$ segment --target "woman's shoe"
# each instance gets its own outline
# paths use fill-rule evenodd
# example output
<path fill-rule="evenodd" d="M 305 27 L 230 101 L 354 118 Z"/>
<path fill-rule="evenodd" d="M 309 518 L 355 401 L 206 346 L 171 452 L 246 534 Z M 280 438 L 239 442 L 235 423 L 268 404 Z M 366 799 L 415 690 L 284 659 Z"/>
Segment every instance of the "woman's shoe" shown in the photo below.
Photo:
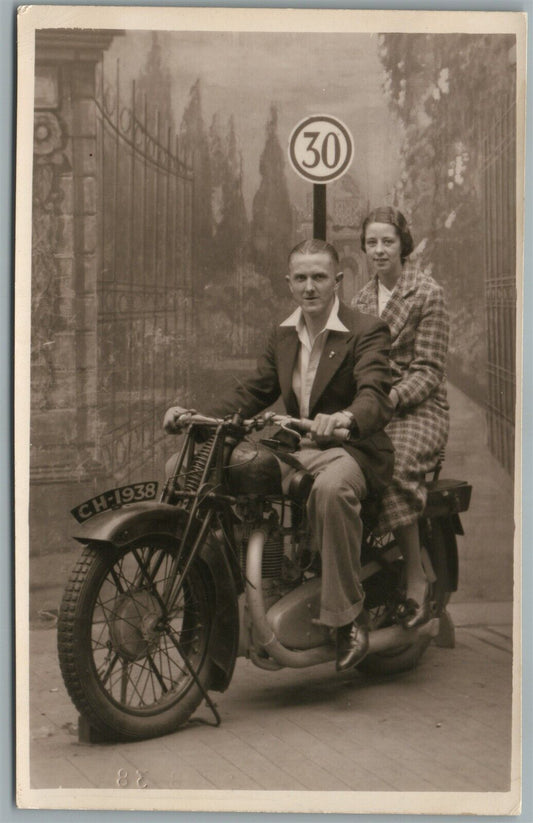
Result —
<path fill-rule="evenodd" d="M 428 622 L 431 616 L 430 602 L 429 597 L 429 584 L 426 584 L 424 599 L 421 605 L 415 600 L 410 598 L 400 604 L 397 610 L 397 617 L 403 628 L 410 630 L 418 627 Z"/>

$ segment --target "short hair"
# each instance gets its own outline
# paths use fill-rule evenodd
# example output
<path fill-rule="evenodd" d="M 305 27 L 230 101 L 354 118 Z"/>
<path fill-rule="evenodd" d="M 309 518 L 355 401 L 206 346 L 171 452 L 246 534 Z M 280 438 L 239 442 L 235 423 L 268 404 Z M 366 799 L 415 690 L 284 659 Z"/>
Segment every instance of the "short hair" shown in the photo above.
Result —
<path fill-rule="evenodd" d="M 362 224 L 361 239 L 361 249 L 366 252 L 365 238 L 368 225 L 372 223 L 386 223 L 395 227 L 401 243 L 401 259 L 402 265 L 413 250 L 414 246 L 414 242 L 405 217 L 399 210 L 391 206 L 380 206 L 371 211 L 367 216 Z"/>
<path fill-rule="evenodd" d="M 339 264 L 339 256 L 335 247 L 330 243 L 324 240 L 315 238 L 302 241 L 292 248 L 288 255 L 288 259 L 289 265 L 293 256 L 297 254 L 301 254 L 305 255 L 310 254 L 315 254 L 323 252 L 327 253 L 335 264 Z"/>

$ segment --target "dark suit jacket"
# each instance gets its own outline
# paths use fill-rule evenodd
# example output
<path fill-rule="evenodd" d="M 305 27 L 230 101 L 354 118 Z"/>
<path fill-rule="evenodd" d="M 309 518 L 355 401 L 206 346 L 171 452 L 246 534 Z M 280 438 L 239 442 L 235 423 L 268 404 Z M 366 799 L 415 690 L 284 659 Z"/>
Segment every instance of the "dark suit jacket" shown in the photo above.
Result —
<path fill-rule="evenodd" d="M 329 331 L 312 389 L 310 400 L 310 417 L 314 418 L 319 412 L 328 414 L 348 409 L 354 416 L 353 436 L 343 445 L 361 465 L 371 491 L 379 491 L 391 480 L 393 465 L 393 446 L 383 429 L 392 416 L 393 408 L 388 396 L 391 383 L 389 362 L 390 334 L 387 324 L 340 304 L 338 316 L 349 332 Z M 292 388 L 292 377 L 299 349 L 298 335 L 295 326 L 278 326 L 271 333 L 265 351 L 258 359 L 256 372 L 223 397 L 209 413 L 218 416 L 225 416 L 239 410 L 245 416 L 253 416 L 273 404 L 281 394 L 288 414 L 299 417 L 298 401 Z"/>

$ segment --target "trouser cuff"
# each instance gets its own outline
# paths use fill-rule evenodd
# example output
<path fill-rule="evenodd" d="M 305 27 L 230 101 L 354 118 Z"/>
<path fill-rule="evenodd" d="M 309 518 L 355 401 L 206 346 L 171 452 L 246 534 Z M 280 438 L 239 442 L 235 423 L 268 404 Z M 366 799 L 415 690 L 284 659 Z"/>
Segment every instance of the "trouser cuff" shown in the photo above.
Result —
<path fill-rule="evenodd" d="M 320 613 L 320 622 L 325 625 L 333 628 L 337 628 L 348 624 L 352 622 L 359 616 L 363 609 L 363 601 L 359 601 L 351 606 L 347 609 L 341 612 L 334 612 L 321 608 Z"/>

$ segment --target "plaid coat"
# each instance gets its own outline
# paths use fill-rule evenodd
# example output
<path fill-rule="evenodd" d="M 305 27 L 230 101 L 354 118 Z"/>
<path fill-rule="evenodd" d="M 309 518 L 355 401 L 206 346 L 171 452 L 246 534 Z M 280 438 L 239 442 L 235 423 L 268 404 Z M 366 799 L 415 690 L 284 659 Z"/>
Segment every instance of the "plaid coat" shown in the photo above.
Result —
<path fill-rule="evenodd" d="M 446 393 L 445 369 L 449 332 L 449 322 L 442 289 L 433 279 L 406 264 L 403 273 L 381 315 L 381 319 L 387 322 L 391 330 L 392 344 L 390 356 L 394 387 L 400 399 L 394 417 L 385 429 L 395 447 L 396 454 L 393 481 L 383 494 L 378 532 L 385 533 L 416 521 L 425 506 L 426 495 L 423 476 L 434 467 L 439 451 L 446 445 L 449 423 L 448 405 Z M 353 301 L 353 306 L 364 313 L 378 316 L 378 285 L 376 276 L 365 286 Z"/>

